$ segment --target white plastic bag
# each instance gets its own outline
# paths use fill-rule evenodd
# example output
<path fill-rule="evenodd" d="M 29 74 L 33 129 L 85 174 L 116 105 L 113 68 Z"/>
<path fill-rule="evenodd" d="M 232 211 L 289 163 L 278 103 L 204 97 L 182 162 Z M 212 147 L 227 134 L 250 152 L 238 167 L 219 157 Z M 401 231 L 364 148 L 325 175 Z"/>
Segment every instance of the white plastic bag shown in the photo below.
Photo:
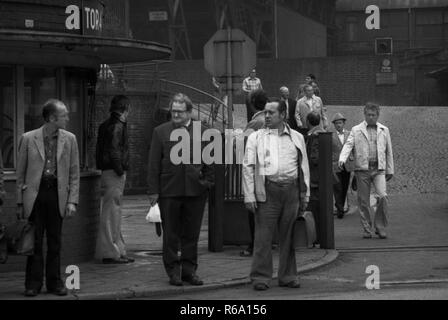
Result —
<path fill-rule="evenodd" d="M 150 223 L 160 223 L 161 221 L 160 210 L 158 204 L 152 206 L 149 210 L 146 217 L 146 221 Z"/>

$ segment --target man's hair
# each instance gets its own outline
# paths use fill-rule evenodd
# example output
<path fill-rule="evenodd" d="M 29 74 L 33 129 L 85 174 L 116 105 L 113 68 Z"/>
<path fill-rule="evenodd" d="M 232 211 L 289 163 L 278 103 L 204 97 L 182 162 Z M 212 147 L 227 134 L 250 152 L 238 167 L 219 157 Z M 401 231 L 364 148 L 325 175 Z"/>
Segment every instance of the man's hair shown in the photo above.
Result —
<path fill-rule="evenodd" d="M 265 91 L 261 89 L 256 89 L 258 90 L 254 90 L 251 94 L 251 102 L 256 110 L 260 111 L 264 110 L 265 106 L 269 99 Z"/>
<path fill-rule="evenodd" d="M 56 115 L 58 110 L 58 106 L 63 105 L 64 105 L 63 102 L 57 99 L 49 99 L 43 104 L 42 111 L 42 115 L 45 121 L 45 122 L 49 122 L 50 118 L 50 116 L 55 115 Z"/>
<path fill-rule="evenodd" d="M 273 97 L 269 99 L 269 103 L 276 103 L 278 104 L 278 108 L 279 114 L 285 113 L 285 117 L 286 115 L 287 109 L 286 102 L 277 97 Z"/>
<path fill-rule="evenodd" d="M 280 87 L 279 91 L 281 92 L 284 91 L 288 91 L 289 93 L 289 88 L 285 86 L 281 86 L 283 87 Z"/>
<path fill-rule="evenodd" d="M 314 111 L 308 114 L 306 118 L 309 124 L 313 126 L 314 127 L 319 125 L 320 123 L 321 118 L 320 114 Z"/>
<path fill-rule="evenodd" d="M 311 73 L 306 76 L 310 77 L 312 80 L 316 80 L 316 78 L 314 74 Z"/>
<path fill-rule="evenodd" d="M 128 110 L 130 106 L 130 102 L 129 98 L 124 95 L 115 95 L 111 101 L 111 103 L 109 111 L 111 112 L 115 112 L 122 113 Z"/>
<path fill-rule="evenodd" d="M 371 102 L 367 102 L 364 108 L 364 112 L 365 114 L 368 110 L 373 111 L 375 111 L 379 116 L 380 112 L 380 106 L 376 103 Z"/>
<path fill-rule="evenodd" d="M 175 102 L 176 102 L 180 104 L 184 104 L 185 102 L 186 108 L 186 109 L 189 113 L 193 108 L 193 104 L 190 98 L 186 95 L 182 93 L 176 93 L 173 97 L 170 103 L 170 108 L 171 110 L 174 103 Z"/>
<path fill-rule="evenodd" d="M 314 89 L 311 84 L 307 84 L 303 86 L 303 88 L 304 92 L 307 88 L 310 88 L 314 90 Z"/>

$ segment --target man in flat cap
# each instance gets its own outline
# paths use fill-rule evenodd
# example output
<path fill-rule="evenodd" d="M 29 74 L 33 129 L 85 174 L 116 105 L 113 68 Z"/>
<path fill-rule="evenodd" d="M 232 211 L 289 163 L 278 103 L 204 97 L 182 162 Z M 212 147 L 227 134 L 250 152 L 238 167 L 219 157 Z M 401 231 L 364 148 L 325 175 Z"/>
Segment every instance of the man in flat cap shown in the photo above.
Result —
<path fill-rule="evenodd" d="M 333 188 L 335 201 L 335 205 L 337 210 L 337 218 L 342 219 L 345 213 L 344 208 L 348 190 L 351 172 L 354 170 L 353 155 L 351 154 L 347 162 L 340 168 L 338 165 L 339 157 L 343 147 L 350 133 L 351 132 L 345 129 L 346 118 L 340 113 L 336 113 L 332 120 L 335 130 L 333 133 L 333 154 L 332 158 L 333 162 L 333 171 L 335 176 Z"/>

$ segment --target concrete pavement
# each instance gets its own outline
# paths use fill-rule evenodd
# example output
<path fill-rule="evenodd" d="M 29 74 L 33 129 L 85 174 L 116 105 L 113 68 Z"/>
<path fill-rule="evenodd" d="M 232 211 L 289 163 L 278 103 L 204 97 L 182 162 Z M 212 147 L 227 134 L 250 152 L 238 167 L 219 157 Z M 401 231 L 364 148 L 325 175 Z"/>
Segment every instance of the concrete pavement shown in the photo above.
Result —
<path fill-rule="evenodd" d="M 39 295 L 36 299 L 120 299 L 150 297 L 155 299 L 165 296 L 230 287 L 249 283 L 248 275 L 250 270 L 251 258 L 240 257 L 238 252 L 244 248 L 236 246 L 226 246 L 224 252 L 212 253 L 207 250 L 208 219 L 205 215 L 199 243 L 199 267 L 197 273 L 206 282 L 204 286 L 195 287 L 188 285 L 181 287 L 176 287 L 168 285 L 168 278 L 164 271 L 161 254 L 162 240 L 156 234 L 154 225 L 147 223 L 145 219 L 148 204 L 146 196 L 126 196 L 124 201 L 123 220 L 123 235 L 127 245 L 128 255 L 136 259 L 134 263 L 123 265 L 104 265 L 96 261 L 79 264 L 80 276 L 80 290 L 74 290 L 66 297 L 61 298 L 44 294 Z M 0 264 L 0 299 L 25 299 L 22 295 L 24 280 L 24 258 L 22 264 L 16 263 L 18 270 L 7 272 L 3 272 Z M 304 249 L 297 252 L 298 269 L 300 273 L 312 270 L 330 263 L 336 259 L 338 254 L 335 250 L 311 249 Z M 276 274 L 278 257 L 278 250 L 274 250 L 274 269 Z"/>

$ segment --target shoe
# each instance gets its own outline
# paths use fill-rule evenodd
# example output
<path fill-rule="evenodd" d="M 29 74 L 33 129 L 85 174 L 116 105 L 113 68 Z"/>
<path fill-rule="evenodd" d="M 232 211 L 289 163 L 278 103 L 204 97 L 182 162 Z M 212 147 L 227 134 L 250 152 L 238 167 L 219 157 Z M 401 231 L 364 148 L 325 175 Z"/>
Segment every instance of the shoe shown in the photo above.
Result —
<path fill-rule="evenodd" d="M 53 290 L 47 290 L 47 293 L 52 294 L 59 296 L 66 296 L 68 293 L 66 288 L 64 287 L 59 287 L 61 288 L 57 288 Z"/>
<path fill-rule="evenodd" d="M 383 231 L 376 230 L 375 233 L 375 234 L 379 236 L 380 239 L 385 239 L 387 238 L 387 234 Z"/>
<path fill-rule="evenodd" d="M 339 219 L 343 219 L 344 215 L 344 212 L 343 211 L 339 211 L 337 214 L 337 218 Z"/>
<path fill-rule="evenodd" d="M 241 251 L 239 255 L 242 257 L 251 257 L 253 254 L 252 250 L 247 249 L 242 251 Z"/>
<path fill-rule="evenodd" d="M 135 259 L 131 258 L 127 256 L 121 256 L 120 259 L 127 260 L 127 263 L 131 263 L 135 262 Z"/>
<path fill-rule="evenodd" d="M 183 284 L 181 280 L 178 276 L 171 276 L 169 281 L 170 285 L 177 286 L 183 286 Z"/>
<path fill-rule="evenodd" d="M 29 297 L 34 297 L 38 295 L 39 293 L 40 292 L 36 289 L 26 289 L 24 293 L 24 296 Z"/>
<path fill-rule="evenodd" d="M 297 288 L 301 288 L 299 287 L 301 286 L 299 280 L 294 280 L 290 282 L 285 284 L 279 284 L 280 287 Z"/>
<path fill-rule="evenodd" d="M 363 234 L 363 238 L 366 239 L 368 239 L 372 238 L 372 234 L 369 232 L 364 232 Z"/>
<path fill-rule="evenodd" d="M 184 281 L 190 284 L 190 285 L 199 286 L 203 285 L 204 283 L 197 275 L 194 275 L 190 276 L 183 276 L 182 279 Z"/>
<path fill-rule="evenodd" d="M 264 291 L 268 289 L 270 287 L 267 284 L 263 283 L 258 283 L 253 286 L 254 290 L 259 291 Z"/>
<path fill-rule="evenodd" d="M 129 262 L 127 259 L 119 258 L 118 259 L 112 258 L 103 258 L 102 261 L 103 264 L 125 264 Z"/>

